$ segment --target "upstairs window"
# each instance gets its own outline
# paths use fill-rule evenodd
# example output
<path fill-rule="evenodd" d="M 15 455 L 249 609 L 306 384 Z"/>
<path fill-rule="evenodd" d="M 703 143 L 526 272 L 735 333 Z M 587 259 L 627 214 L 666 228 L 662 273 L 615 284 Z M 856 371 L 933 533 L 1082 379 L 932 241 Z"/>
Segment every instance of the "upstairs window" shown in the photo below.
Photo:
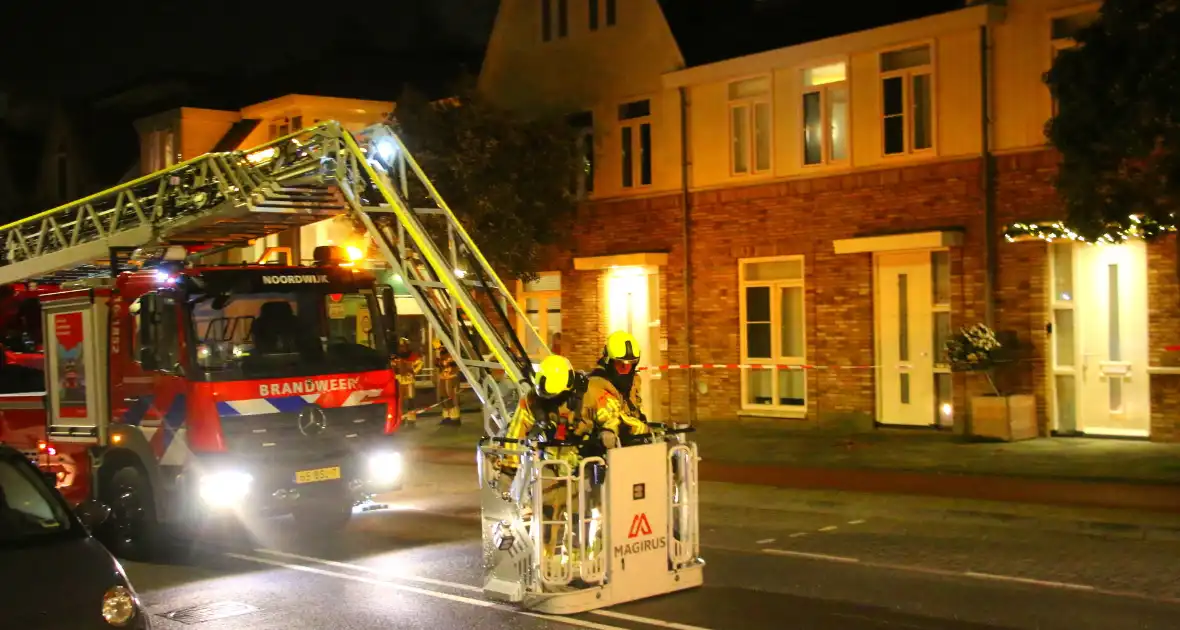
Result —
<path fill-rule="evenodd" d="M 552 40 L 552 28 L 553 24 L 552 9 L 552 0 L 541 0 L 541 33 L 542 41 L 547 42 Z"/>
<path fill-rule="evenodd" d="M 569 25 L 568 0 L 541 0 L 541 33 L 542 41 L 547 42 L 553 40 L 555 32 L 557 38 L 564 38 L 568 36 Z M 556 13 L 553 9 L 556 1 Z"/>
<path fill-rule="evenodd" d="M 731 171 L 735 175 L 767 173 L 771 168 L 772 148 L 771 119 L 771 83 L 769 75 L 730 83 L 728 88 L 731 147 Z"/>
<path fill-rule="evenodd" d="M 897 155 L 920 152 L 932 149 L 934 145 L 933 90 L 933 78 L 932 51 L 929 43 L 880 54 L 883 151 L 885 155 Z"/>
<path fill-rule="evenodd" d="M 652 184 L 652 159 L 651 114 L 650 101 L 646 99 L 619 105 L 618 117 L 620 122 L 620 130 L 622 161 L 622 188 L 632 188 L 637 186 L 646 186 Z"/>
<path fill-rule="evenodd" d="M 594 191 L 595 165 L 595 138 L 593 126 L 593 114 L 589 111 L 584 111 L 569 116 L 567 120 L 572 128 L 578 131 L 578 147 L 581 158 L 581 167 L 575 175 L 574 188 L 580 198 L 586 198 Z"/>
<path fill-rule="evenodd" d="M 842 162 L 848 160 L 848 144 L 849 95 L 846 63 L 841 62 L 805 69 L 803 73 L 802 108 L 803 165 L 817 165 Z"/>

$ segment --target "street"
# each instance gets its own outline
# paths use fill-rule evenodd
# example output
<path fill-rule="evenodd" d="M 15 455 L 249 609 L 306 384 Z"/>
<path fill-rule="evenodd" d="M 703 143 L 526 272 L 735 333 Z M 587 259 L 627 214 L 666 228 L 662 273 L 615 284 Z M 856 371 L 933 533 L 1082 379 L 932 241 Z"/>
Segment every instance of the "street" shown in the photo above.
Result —
<path fill-rule="evenodd" d="M 479 589 L 481 564 L 472 466 L 419 465 L 407 491 L 386 497 L 388 509 L 358 514 L 344 536 L 333 540 L 299 541 L 283 519 L 249 532 L 216 532 L 180 551 L 170 564 L 124 564 L 159 628 L 264 629 L 374 628 L 657 628 L 730 630 L 923 628 L 944 630 L 996 628 L 1080 629 L 1173 628 L 1180 609 L 1180 536 L 1130 535 L 1113 527 L 1101 534 L 992 516 L 933 518 L 910 499 L 894 501 L 898 514 L 891 514 L 882 500 L 818 502 L 810 509 L 780 493 L 764 497 L 754 488 L 735 489 L 703 484 L 701 521 L 706 585 L 699 589 L 566 618 L 530 614 L 484 600 Z"/>

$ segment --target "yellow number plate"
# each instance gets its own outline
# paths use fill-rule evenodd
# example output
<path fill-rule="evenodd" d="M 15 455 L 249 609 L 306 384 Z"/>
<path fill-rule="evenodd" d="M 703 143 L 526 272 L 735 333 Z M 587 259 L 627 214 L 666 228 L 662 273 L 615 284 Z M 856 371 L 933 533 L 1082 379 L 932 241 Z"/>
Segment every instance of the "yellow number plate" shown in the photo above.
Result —
<path fill-rule="evenodd" d="M 328 467 L 324 468 L 301 471 L 296 471 L 295 480 L 299 484 L 341 479 L 341 471 L 340 467 Z"/>

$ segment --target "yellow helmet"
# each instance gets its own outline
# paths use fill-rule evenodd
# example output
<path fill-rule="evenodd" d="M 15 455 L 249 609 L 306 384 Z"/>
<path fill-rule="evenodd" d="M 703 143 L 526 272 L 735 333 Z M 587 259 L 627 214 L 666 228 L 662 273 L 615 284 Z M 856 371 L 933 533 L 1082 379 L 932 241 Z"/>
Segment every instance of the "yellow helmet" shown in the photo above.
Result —
<path fill-rule="evenodd" d="M 630 333 L 623 331 L 617 331 L 612 333 L 608 336 L 605 348 L 605 355 L 608 360 L 632 362 L 638 362 L 640 358 L 640 351 L 638 342 Z"/>
<path fill-rule="evenodd" d="M 561 394 L 571 389 L 573 384 L 573 367 L 571 362 L 565 357 L 558 355 L 550 355 L 541 362 L 537 376 L 536 387 L 537 395 L 544 398 L 550 398 Z"/>

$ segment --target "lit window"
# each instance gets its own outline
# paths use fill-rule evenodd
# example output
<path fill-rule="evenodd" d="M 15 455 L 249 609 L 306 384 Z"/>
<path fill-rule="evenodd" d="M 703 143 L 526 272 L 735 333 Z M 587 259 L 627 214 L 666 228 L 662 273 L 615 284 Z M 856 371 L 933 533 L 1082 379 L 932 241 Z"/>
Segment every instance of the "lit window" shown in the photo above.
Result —
<path fill-rule="evenodd" d="M 932 149 L 934 145 L 933 90 L 932 55 L 930 44 L 926 44 L 883 53 L 880 57 L 883 151 L 887 155 L 907 154 Z"/>
<path fill-rule="evenodd" d="M 776 366 L 772 368 L 742 370 L 742 407 L 748 409 L 785 410 L 805 411 L 807 398 L 806 373 L 800 368 L 781 368 L 777 366 L 803 366 L 806 362 L 804 259 L 800 255 L 782 258 L 746 260 L 739 261 L 741 297 L 741 317 L 742 363 Z"/>
<path fill-rule="evenodd" d="M 620 105 L 618 115 L 620 123 L 621 155 L 621 171 L 623 189 L 637 186 L 646 186 L 652 184 L 652 146 L 650 101 L 645 99 Z"/>
<path fill-rule="evenodd" d="M 840 62 L 806 69 L 803 73 L 802 112 L 803 128 L 803 164 L 810 165 L 842 162 L 848 159 L 848 139 L 849 95 L 846 63 Z"/>
<path fill-rule="evenodd" d="M 758 77 L 729 84 L 730 133 L 731 139 L 731 170 L 734 175 L 763 173 L 771 170 L 772 146 L 771 119 L 771 85 L 769 77 Z"/>

